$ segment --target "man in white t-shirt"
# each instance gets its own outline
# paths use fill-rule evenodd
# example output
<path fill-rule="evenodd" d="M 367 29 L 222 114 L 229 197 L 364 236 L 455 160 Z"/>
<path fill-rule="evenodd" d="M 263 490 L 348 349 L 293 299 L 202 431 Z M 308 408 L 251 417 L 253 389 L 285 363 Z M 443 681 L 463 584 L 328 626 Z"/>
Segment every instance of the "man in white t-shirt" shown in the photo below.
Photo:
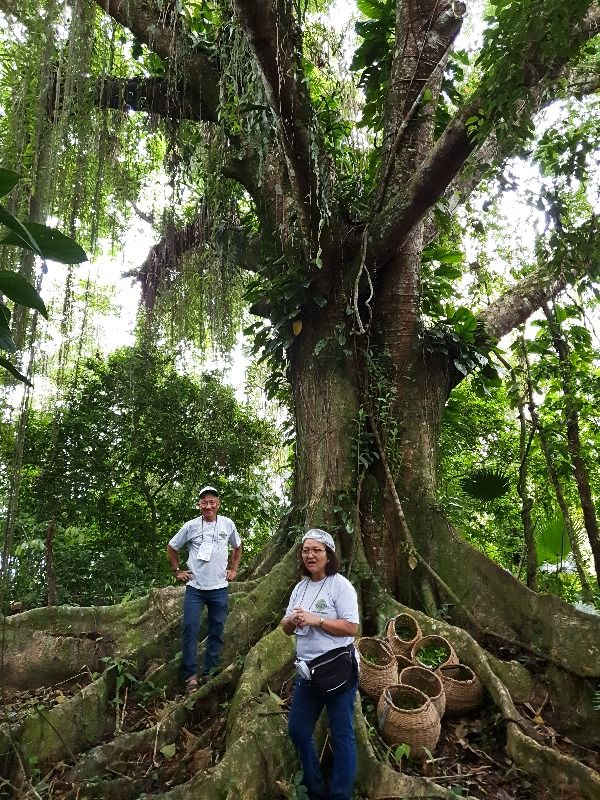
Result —
<path fill-rule="evenodd" d="M 187 692 L 193 691 L 198 687 L 197 666 L 198 634 L 203 607 L 207 606 L 208 629 L 202 679 L 206 680 L 211 670 L 217 666 L 223 643 L 223 633 L 228 607 L 228 582 L 235 580 L 242 552 L 242 543 L 233 521 L 227 517 L 218 514 L 220 503 L 219 493 L 214 487 L 206 486 L 200 490 L 198 506 L 202 516 L 189 520 L 167 544 L 167 557 L 177 579 L 186 583 L 183 612 L 182 653 L 183 674 Z M 187 569 L 180 569 L 178 552 L 185 545 L 188 549 Z M 231 560 L 228 568 L 229 548 L 231 548 Z"/>

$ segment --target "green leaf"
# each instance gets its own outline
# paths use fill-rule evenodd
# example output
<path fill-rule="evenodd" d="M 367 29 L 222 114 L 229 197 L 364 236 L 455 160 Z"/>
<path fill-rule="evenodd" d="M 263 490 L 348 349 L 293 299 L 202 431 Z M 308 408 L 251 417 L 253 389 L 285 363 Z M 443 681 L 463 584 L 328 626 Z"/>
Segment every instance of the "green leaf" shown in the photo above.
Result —
<path fill-rule="evenodd" d="M 504 472 L 495 468 L 483 467 L 478 469 L 474 469 L 469 475 L 461 478 L 461 486 L 464 492 L 475 499 L 479 500 L 484 503 L 493 501 L 507 494 L 510 489 L 510 479 Z"/>
<path fill-rule="evenodd" d="M 363 15 L 372 19 L 380 19 L 385 13 L 385 9 L 382 5 L 371 0 L 357 0 L 357 6 Z"/>
<path fill-rule="evenodd" d="M 535 537 L 537 556 L 540 563 L 546 562 L 557 563 L 564 560 L 571 551 L 571 545 L 567 533 L 565 529 L 564 520 L 560 513 L 556 513 L 552 517 L 539 521 L 535 531 Z"/>
<path fill-rule="evenodd" d="M 271 698 L 275 701 L 277 705 L 281 706 L 283 705 L 285 701 L 279 696 L 269 688 L 268 689 L 268 693 Z"/>
<path fill-rule="evenodd" d="M 87 254 L 74 240 L 55 229 L 36 223 L 19 223 L 34 243 L 34 247 L 24 242 L 21 236 L 12 228 L 13 232 L 3 238 L 0 243 L 18 245 L 34 251 L 43 258 L 67 264 L 81 263 L 88 260 Z M 4 222 L 1 216 L 0 221 Z"/>
<path fill-rule="evenodd" d="M 403 757 L 409 757 L 411 750 L 410 746 L 404 743 L 397 746 L 394 751 L 394 757 L 397 763 L 400 763 Z"/>
<path fill-rule="evenodd" d="M 175 754 L 176 750 L 176 743 L 165 745 L 161 748 L 160 747 L 160 752 L 168 759 L 172 758 Z"/>
<path fill-rule="evenodd" d="M 3 324 L 0 324 L 0 349 L 7 351 L 12 353 L 16 351 L 16 346 L 13 340 L 11 332 L 9 328 Z"/>
<path fill-rule="evenodd" d="M 31 387 L 34 385 L 9 362 L 4 358 L 0 356 L 0 367 L 2 367 L 6 370 L 18 380 L 22 382 Z"/>
<path fill-rule="evenodd" d="M 555 306 L 555 314 L 557 322 L 561 323 L 567 320 L 568 314 L 567 310 L 561 306 Z"/>
<path fill-rule="evenodd" d="M 447 263 L 442 263 L 439 267 L 435 269 L 433 274 L 437 278 L 445 278 L 452 279 L 456 278 L 461 277 L 462 273 L 462 269 Z"/>
<path fill-rule="evenodd" d="M 467 52 L 463 50 L 457 50 L 450 55 L 457 61 L 467 66 L 469 62 L 469 57 Z"/>
<path fill-rule="evenodd" d="M 47 320 L 48 314 L 44 302 L 35 288 L 21 275 L 13 271 L 7 270 L 0 270 L 0 291 L 16 303 L 27 307 L 37 309 Z"/>
<path fill-rule="evenodd" d="M 0 239 L 0 243 L 12 244 L 29 249 L 41 256 L 42 255 L 37 244 L 26 227 L 9 212 L 4 207 L 0 205 L 0 223 L 13 232 L 8 234 L 2 239 Z"/>
<path fill-rule="evenodd" d="M 5 168 L 0 168 L 0 197 L 7 195 L 14 187 L 20 179 L 19 175 L 13 171 Z"/>

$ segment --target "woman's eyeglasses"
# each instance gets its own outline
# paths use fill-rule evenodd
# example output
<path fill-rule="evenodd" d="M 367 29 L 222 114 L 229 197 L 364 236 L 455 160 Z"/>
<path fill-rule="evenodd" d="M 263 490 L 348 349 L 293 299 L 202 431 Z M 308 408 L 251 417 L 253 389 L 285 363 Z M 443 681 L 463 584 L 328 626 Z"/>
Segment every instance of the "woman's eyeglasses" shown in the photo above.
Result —
<path fill-rule="evenodd" d="M 326 553 L 326 550 L 322 548 L 310 548 L 308 549 L 302 549 L 301 551 L 302 557 L 312 554 Z"/>

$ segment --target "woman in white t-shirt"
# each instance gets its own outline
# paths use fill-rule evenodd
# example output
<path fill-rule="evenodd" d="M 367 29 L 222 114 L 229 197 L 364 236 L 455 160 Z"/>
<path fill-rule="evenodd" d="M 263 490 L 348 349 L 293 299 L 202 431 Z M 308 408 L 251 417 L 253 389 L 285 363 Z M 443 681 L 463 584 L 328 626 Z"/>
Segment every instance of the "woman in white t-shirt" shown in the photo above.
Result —
<path fill-rule="evenodd" d="M 310 674 L 306 667 L 308 663 L 334 649 L 352 645 L 359 623 L 357 595 L 351 583 L 339 573 L 339 562 L 335 553 L 335 543 L 329 533 L 319 529 L 311 529 L 305 534 L 299 547 L 299 565 L 301 574 L 305 576 L 294 588 L 281 626 L 287 635 L 295 634 L 297 662 L 299 673 L 294 690 L 289 717 L 289 734 L 297 750 L 303 772 L 303 782 L 307 789 L 310 800 L 351 800 L 356 770 L 356 751 L 353 724 L 353 713 L 357 682 L 357 669 L 347 688 L 330 696 L 320 693 L 311 685 Z M 325 791 L 313 736 L 314 727 L 324 706 L 327 708 L 333 753 L 333 760 L 329 791 Z"/>

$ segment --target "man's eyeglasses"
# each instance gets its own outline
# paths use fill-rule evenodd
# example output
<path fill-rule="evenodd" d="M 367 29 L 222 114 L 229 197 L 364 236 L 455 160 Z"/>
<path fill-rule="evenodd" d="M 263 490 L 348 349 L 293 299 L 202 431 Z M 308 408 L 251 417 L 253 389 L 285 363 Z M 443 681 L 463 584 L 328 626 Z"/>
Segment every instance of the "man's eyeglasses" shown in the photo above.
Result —
<path fill-rule="evenodd" d="M 322 548 L 309 548 L 307 549 L 302 549 L 301 552 L 302 556 L 307 556 L 311 554 L 315 554 L 324 553 L 326 552 L 326 550 Z"/>

